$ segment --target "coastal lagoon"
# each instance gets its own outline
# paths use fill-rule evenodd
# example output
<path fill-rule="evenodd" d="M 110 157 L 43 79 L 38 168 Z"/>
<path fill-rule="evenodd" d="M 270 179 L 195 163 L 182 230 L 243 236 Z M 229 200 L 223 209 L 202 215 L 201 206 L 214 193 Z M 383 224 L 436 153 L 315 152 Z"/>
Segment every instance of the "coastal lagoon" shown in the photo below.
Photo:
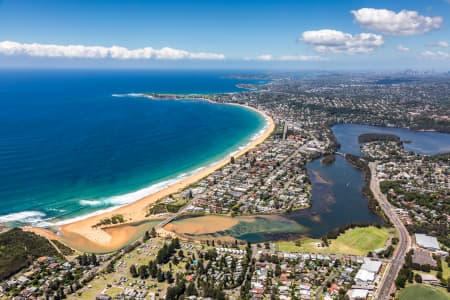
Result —
<path fill-rule="evenodd" d="M 333 126 L 332 131 L 341 145 L 340 152 L 344 153 L 348 153 L 356 155 L 361 155 L 360 149 L 360 145 L 358 142 L 358 136 L 365 133 L 375 133 L 392 134 L 398 136 L 404 143 L 405 149 L 419 154 L 430 155 L 450 152 L 450 134 L 428 131 L 416 131 L 403 128 L 398 128 L 374 126 L 354 124 L 341 124 Z"/>
<path fill-rule="evenodd" d="M 382 224 L 382 220 L 368 209 L 368 200 L 361 194 L 365 183 L 363 174 L 349 163 L 342 156 L 336 155 L 336 161 L 332 164 L 322 164 L 320 158 L 308 163 L 307 168 L 312 185 L 312 199 L 311 208 L 299 210 L 272 218 L 260 216 L 253 223 L 237 218 L 239 224 L 234 224 L 228 228 L 214 234 L 210 234 L 209 238 L 224 236 L 247 240 L 253 242 L 261 242 L 271 240 L 282 240 L 296 238 L 303 236 L 318 238 L 324 235 L 331 230 L 350 223 Z M 361 155 L 358 136 L 364 133 L 388 133 L 397 135 L 404 141 L 408 141 L 404 148 L 417 153 L 427 155 L 450 152 L 450 134 L 431 132 L 422 132 L 403 129 L 351 124 L 333 125 L 332 130 L 338 141 L 341 145 L 340 152 Z M 188 219 L 180 220 L 180 226 L 188 224 Z"/>
<path fill-rule="evenodd" d="M 361 192 L 364 185 L 364 177 L 362 173 L 348 162 L 341 156 L 336 156 L 336 162 L 330 165 L 321 164 L 320 158 L 307 164 L 308 171 L 312 184 L 312 205 L 310 209 L 289 213 L 286 217 L 299 223 L 309 229 L 308 235 L 315 238 L 322 236 L 332 229 L 351 223 L 381 223 L 381 220 L 368 209 L 368 202 Z M 420 154 L 431 155 L 450 151 L 450 134 L 434 132 L 425 132 L 396 128 L 371 126 L 354 124 L 340 124 L 332 127 L 333 132 L 341 146 L 338 152 L 361 155 L 358 136 L 365 133 L 386 133 L 398 135 L 402 141 L 409 141 L 403 145 L 408 150 Z"/>
<path fill-rule="evenodd" d="M 71 220 L 137 200 L 228 155 L 249 142 L 253 136 L 263 129 L 266 122 L 260 114 L 242 107 L 191 100 L 177 101 L 149 100 L 135 95 L 141 93 L 201 93 L 238 91 L 236 84 L 249 82 L 225 77 L 225 73 L 215 72 L 173 71 L 78 71 L 76 70 L 0 71 L 0 224 L 45 226 L 58 222 Z"/>

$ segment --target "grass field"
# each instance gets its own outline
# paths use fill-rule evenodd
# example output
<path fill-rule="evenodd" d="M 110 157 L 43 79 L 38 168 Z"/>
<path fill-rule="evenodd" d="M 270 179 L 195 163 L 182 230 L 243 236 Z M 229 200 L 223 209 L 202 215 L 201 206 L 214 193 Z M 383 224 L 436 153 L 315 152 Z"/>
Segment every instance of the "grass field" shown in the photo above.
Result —
<path fill-rule="evenodd" d="M 443 258 L 442 260 L 443 278 L 448 279 L 446 278 L 450 278 L 450 268 L 447 263 Z"/>
<path fill-rule="evenodd" d="M 401 300 L 450 300 L 450 293 L 448 293 L 443 289 L 433 287 L 424 285 L 415 284 L 407 287 L 399 292 L 398 299 Z"/>
<path fill-rule="evenodd" d="M 390 236 L 395 235 L 395 230 L 391 228 L 379 228 L 371 226 L 369 227 L 359 227 L 347 230 L 347 231 L 334 240 L 329 240 L 329 247 L 321 247 L 321 240 L 307 238 L 300 240 L 300 246 L 297 246 L 295 241 L 285 241 L 277 242 L 277 250 L 281 251 L 292 252 L 328 253 L 337 253 L 357 255 L 365 255 L 369 252 L 383 247 Z"/>

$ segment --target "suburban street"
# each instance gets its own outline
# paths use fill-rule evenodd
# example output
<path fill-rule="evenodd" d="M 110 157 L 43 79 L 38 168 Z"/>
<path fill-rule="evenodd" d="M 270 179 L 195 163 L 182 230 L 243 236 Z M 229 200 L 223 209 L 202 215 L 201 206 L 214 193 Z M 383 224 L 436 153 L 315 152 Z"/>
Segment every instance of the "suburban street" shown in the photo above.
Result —
<path fill-rule="evenodd" d="M 369 165 L 371 172 L 371 178 L 370 187 L 374 195 L 384 212 L 398 232 L 399 242 L 390 263 L 388 263 L 387 268 L 384 274 L 385 274 L 380 283 L 376 299 L 388 299 L 394 285 L 397 275 L 403 264 L 406 253 L 409 251 L 412 245 L 412 241 L 408 232 L 384 194 L 380 190 L 378 178 L 376 176 L 376 163 L 372 162 Z"/>

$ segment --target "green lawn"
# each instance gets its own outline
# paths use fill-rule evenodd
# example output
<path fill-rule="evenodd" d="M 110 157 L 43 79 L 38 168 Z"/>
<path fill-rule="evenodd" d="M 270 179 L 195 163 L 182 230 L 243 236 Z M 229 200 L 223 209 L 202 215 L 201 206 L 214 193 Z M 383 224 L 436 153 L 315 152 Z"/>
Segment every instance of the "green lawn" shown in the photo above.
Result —
<path fill-rule="evenodd" d="M 446 278 L 450 278 L 450 268 L 447 263 L 443 258 L 442 260 L 442 265 L 443 273 L 442 271 L 443 275 L 443 278 L 448 279 Z"/>
<path fill-rule="evenodd" d="M 115 297 L 123 292 L 123 289 L 115 287 L 113 287 L 109 288 L 106 292 L 106 294 L 112 297 L 112 298 L 116 298 Z"/>
<path fill-rule="evenodd" d="M 443 289 L 438 288 L 425 285 L 420 285 L 416 284 L 407 287 L 403 289 L 399 293 L 399 300 L 450 300 L 450 293 L 448 293 Z"/>
<path fill-rule="evenodd" d="M 334 240 L 329 240 L 329 247 L 320 247 L 321 240 L 317 239 L 309 239 L 311 238 L 302 239 L 300 247 L 296 246 L 294 241 L 287 241 L 276 242 L 278 251 L 295 252 L 326 253 L 339 253 L 357 255 L 365 255 L 369 252 L 383 247 L 390 236 L 395 235 L 395 230 L 391 228 L 379 228 L 371 226 L 369 227 L 359 227 L 347 230 L 347 231 Z"/>

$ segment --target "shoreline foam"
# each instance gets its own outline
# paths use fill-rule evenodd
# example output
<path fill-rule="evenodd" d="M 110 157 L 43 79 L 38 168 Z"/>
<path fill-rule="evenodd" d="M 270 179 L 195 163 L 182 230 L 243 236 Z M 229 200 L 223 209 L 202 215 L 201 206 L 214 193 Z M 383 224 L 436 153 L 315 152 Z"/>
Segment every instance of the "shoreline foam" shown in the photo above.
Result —
<path fill-rule="evenodd" d="M 111 251 L 116 250 L 119 245 L 126 245 L 126 235 L 115 231 L 125 230 L 126 226 L 108 230 L 108 232 L 99 228 L 93 228 L 93 226 L 103 219 L 118 214 L 123 215 L 126 222 L 124 225 L 145 220 L 150 220 L 153 218 L 146 216 L 148 206 L 169 195 L 176 193 L 197 182 L 217 170 L 228 164 L 231 156 L 241 156 L 264 141 L 272 132 L 275 126 L 272 118 L 265 113 L 247 105 L 237 104 L 224 104 L 227 105 L 237 105 L 253 111 L 263 116 L 265 120 L 265 124 L 263 128 L 252 136 L 248 143 L 229 153 L 223 158 L 210 164 L 187 173 L 187 176 L 167 185 L 159 190 L 142 197 L 137 200 L 118 207 L 116 206 L 95 212 L 89 216 L 82 216 L 70 219 L 74 222 L 61 221 L 55 224 L 57 226 L 58 234 L 65 237 L 64 242 L 76 249 L 82 249 L 82 243 L 88 241 L 97 246 L 100 251 L 104 252 L 109 249 Z M 36 228 L 32 230 L 39 234 L 44 235 L 52 231 L 41 228 Z M 71 240 L 70 236 L 82 236 L 83 239 L 77 239 Z"/>

